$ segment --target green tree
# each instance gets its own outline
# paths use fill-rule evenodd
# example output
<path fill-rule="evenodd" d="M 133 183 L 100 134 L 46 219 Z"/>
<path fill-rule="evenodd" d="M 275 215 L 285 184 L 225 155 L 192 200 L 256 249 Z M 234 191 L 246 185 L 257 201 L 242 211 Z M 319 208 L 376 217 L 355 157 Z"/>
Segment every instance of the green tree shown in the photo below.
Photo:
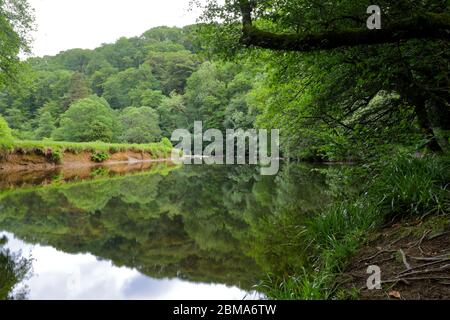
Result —
<path fill-rule="evenodd" d="M 167 52 L 150 52 L 148 61 L 152 67 L 153 72 L 156 78 L 160 81 L 163 93 L 167 95 L 174 91 L 181 94 L 183 93 L 186 85 L 186 81 L 192 73 L 196 70 L 198 63 L 198 58 L 187 50 L 181 50 L 183 51 Z"/>
<path fill-rule="evenodd" d="M 33 29 L 34 19 L 30 6 L 26 0 L 1 0 L 0 5 L 0 84 L 11 81 L 15 77 L 19 70 L 20 66 L 20 61 L 18 56 L 21 51 L 29 52 L 29 45 L 30 41 L 29 32 Z"/>
<path fill-rule="evenodd" d="M 132 101 L 132 106 L 137 106 L 141 105 L 149 107 L 155 109 L 159 107 L 165 97 L 161 91 L 160 90 L 144 89 L 145 90 L 139 89 L 135 89 L 130 92 L 130 96 Z"/>
<path fill-rule="evenodd" d="M 132 107 L 128 107 L 121 112 L 119 119 L 122 129 L 122 133 L 119 138 L 121 142 L 136 143 L 146 143 L 159 141 L 161 137 L 161 130 L 159 126 L 159 118 L 158 114 L 154 109 L 147 107 L 142 107 L 138 108 Z"/>
<path fill-rule="evenodd" d="M 188 117 L 186 108 L 183 97 L 182 95 L 177 94 L 174 92 L 169 97 L 165 97 L 162 101 L 160 106 L 158 107 L 157 111 L 160 117 L 160 127 L 162 131 L 162 135 L 165 137 L 170 138 L 174 130 L 180 128 L 188 128 L 189 126 Z"/>
<path fill-rule="evenodd" d="M 91 87 L 94 93 L 98 95 L 98 96 L 102 96 L 104 91 L 104 85 L 108 78 L 117 73 L 118 71 L 117 69 L 111 66 L 106 66 L 108 67 L 101 68 L 100 70 L 96 71 L 92 74 L 90 78 L 91 82 Z"/>
<path fill-rule="evenodd" d="M 29 84 L 28 89 L 24 97 L 20 97 L 21 108 L 28 106 L 28 110 L 34 114 L 37 114 L 38 109 L 45 105 L 46 103 L 51 102 L 57 103 L 60 107 L 60 112 L 64 112 L 68 105 L 64 100 L 68 98 L 68 93 L 72 91 L 73 94 L 75 94 L 73 87 L 75 86 L 73 73 L 67 70 L 57 70 L 53 71 L 43 70 L 38 70 L 35 75 L 31 74 L 35 80 L 34 83 Z M 15 100 L 18 100 L 16 96 Z"/>
<path fill-rule="evenodd" d="M 321 1 L 272 1 L 226 0 L 221 6 L 210 0 L 204 13 L 205 20 L 215 26 L 208 37 L 214 48 L 227 56 L 244 52 L 246 47 L 270 49 L 279 76 L 277 82 L 291 82 L 303 78 L 304 85 L 309 90 L 311 106 L 319 101 L 320 106 L 315 108 L 317 114 L 304 114 L 301 118 L 316 119 L 318 123 L 327 123 L 331 126 L 354 132 L 356 127 L 345 124 L 363 108 L 371 111 L 370 124 L 360 118 L 359 125 L 373 133 L 390 126 L 390 119 L 402 119 L 407 121 L 412 110 L 423 136 L 427 141 L 425 145 L 432 151 L 442 150 L 435 136 L 436 127 L 448 132 L 450 128 L 449 91 L 441 89 L 449 87 L 448 46 L 448 33 L 450 29 L 448 1 L 428 0 L 423 2 L 382 0 L 377 3 L 383 10 L 383 31 L 369 30 L 366 25 L 368 1 L 330 1 L 325 4 Z M 386 104 L 384 110 L 369 107 L 371 99 L 383 91 L 400 94 L 401 104 Z M 291 94 L 291 99 L 304 99 L 298 89 Z M 220 25 L 214 23 L 219 16 L 222 21 Z M 407 109 L 403 114 L 399 105 Z M 284 51 L 283 56 L 274 52 Z"/>
<path fill-rule="evenodd" d="M 34 117 L 39 114 L 40 109 L 50 103 L 54 104 L 52 110 L 52 114 L 55 118 L 65 111 L 63 102 L 63 98 L 67 93 L 69 89 L 70 80 L 72 73 L 66 70 L 57 70 L 53 71 L 43 70 L 34 70 L 30 68 L 25 68 L 18 76 L 17 81 L 12 85 L 0 89 L 1 93 L 0 98 L 0 112 L 7 116 L 12 129 L 19 130 L 24 130 L 34 121 Z"/>
<path fill-rule="evenodd" d="M 8 125 L 8 124 L 4 118 L 0 115 L 0 148 L 7 148 L 11 147 L 12 141 L 12 137 L 11 130 Z"/>
<path fill-rule="evenodd" d="M 243 128 L 252 127 L 252 123 L 255 116 L 249 108 L 246 102 L 246 95 L 252 87 L 253 76 L 251 73 L 245 74 L 249 71 L 246 66 L 227 62 L 206 62 L 201 65 L 198 71 L 194 72 L 187 82 L 186 92 L 184 96 L 186 107 L 186 113 L 191 126 L 195 120 L 199 120 L 203 121 L 205 127 L 210 128 L 225 129 L 226 126 L 239 127 L 243 126 Z"/>
<path fill-rule="evenodd" d="M 53 138 L 57 140 L 72 141 L 76 142 L 99 141 L 109 142 L 113 140 L 113 135 L 115 116 L 113 111 L 105 99 L 94 96 L 93 96 L 80 100 L 71 105 L 67 111 L 62 115 L 59 128 L 54 131 Z"/>
<path fill-rule="evenodd" d="M 122 37 L 113 44 L 107 44 L 103 45 L 95 50 L 95 54 L 96 56 L 100 55 L 104 59 L 113 67 L 118 69 L 119 71 L 123 71 L 130 68 L 137 68 L 144 63 L 145 59 L 145 55 L 143 46 L 142 39 L 136 37 L 132 38 L 128 38 Z M 92 66 L 89 67 L 89 72 L 93 72 Z M 93 63 L 98 63 L 94 61 Z"/>
<path fill-rule="evenodd" d="M 20 300 L 25 299 L 27 293 L 26 288 L 22 287 L 19 289 L 21 282 L 26 279 L 27 275 L 30 273 L 32 265 L 32 260 L 22 257 L 20 252 L 13 252 L 3 247 L 8 240 L 4 235 L 0 240 L 0 300 Z"/>
<path fill-rule="evenodd" d="M 19 108 L 14 106 L 14 107 L 7 109 L 5 113 L 5 117 L 10 125 L 12 129 L 13 136 L 22 139 L 29 139 L 33 137 L 31 123 L 29 120 L 31 117 L 28 111 L 22 110 Z"/>
<path fill-rule="evenodd" d="M 79 72 L 75 72 L 70 79 L 69 86 L 67 94 L 64 99 L 64 106 L 67 107 L 73 103 L 79 100 L 87 97 L 91 95 L 91 90 L 88 82 L 84 74 Z"/>
<path fill-rule="evenodd" d="M 45 111 L 39 116 L 38 121 L 38 126 L 36 130 L 35 138 L 39 140 L 45 138 L 50 138 L 52 134 L 52 133 L 56 128 L 54 119 L 49 111 Z"/>
<path fill-rule="evenodd" d="M 104 91 L 103 96 L 110 104 L 113 109 L 122 109 L 133 105 L 132 95 L 137 101 L 136 97 L 140 97 L 146 90 L 156 90 L 160 88 L 158 82 L 153 75 L 150 66 L 147 64 L 143 64 L 138 69 L 134 68 L 130 68 L 114 75 L 109 78 L 103 85 Z"/>
<path fill-rule="evenodd" d="M 64 51 L 55 56 L 52 63 L 57 65 L 62 68 L 72 71 L 76 73 L 85 73 L 86 69 L 90 62 L 92 55 L 93 54 L 91 50 L 81 49 L 72 49 L 70 50 Z"/>

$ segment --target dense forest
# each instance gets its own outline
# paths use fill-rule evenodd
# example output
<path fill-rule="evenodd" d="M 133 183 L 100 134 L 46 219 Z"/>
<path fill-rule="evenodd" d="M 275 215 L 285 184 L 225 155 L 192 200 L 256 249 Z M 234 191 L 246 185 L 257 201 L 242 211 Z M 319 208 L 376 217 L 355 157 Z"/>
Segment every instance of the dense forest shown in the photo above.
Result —
<path fill-rule="evenodd" d="M 256 69 L 247 65 L 212 61 L 201 55 L 202 49 L 195 42 L 195 26 L 182 28 L 156 27 L 135 38 L 122 38 L 113 44 L 106 44 L 94 50 L 72 49 L 52 57 L 32 58 L 28 59 L 14 86 L 3 87 L 0 104 L 0 111 L 10 126 L 13 136 L 19 139 L 32 140 L 50 139 L 79 142 L 93 141 L 139 143 L 157 142 L 163 137 L 170 138 L 174 129 L 193 127 L 193 120 L 202 119 L 206 126 L 217 128 L 248 128 L 253 126 L 256 111 L 248 101 L 249 94 L 260 72 Z"/>
<path fill-rule="evenodd" d="M 16 67 L 14 81 L 1 81 L 0 113 L 6 120 L 15 138 L 25 140 L 48 139 L 79 142 L 92 141 L 142 143 L 158 141 L 163 137 L 169 138 L 175 128 L 192 128 L 194 120 L 202 120 L 206 128 L 226 129 L 260 127 L 281 129 L 283 155 L 294 158 L 321 160 L 340 160 L 361 159 L 405 147 L 414 150 L 423 146 L 437 151 L 447 147 L 449 127 L 448 89 L 449 85 L 448 41 L 441 39 L 413 39 L 370 46 L 350 46 L 318 51 L 245 49 L 236 37 L 240 34 L 234 16 L 238 9 L 230 3 L 221 8 L 213 6 L 213 0 L 205 10 L 204 21 L 209 21 L 222 14 L 228 17 L 222 25 L 207 23 L 180 28 L 160 27 L 151 29 L 134 38 L 122 38 L 113 44 L 106 44 L 94 50 L 71 49 L 53 56 L 30 58 Z M 317 25 L 318 33 L 339 28 L 350 28 L 360 23 L 354 19 L 333 22 L 330 13 L 307 17 L 304 23 Z M 448 9 L 444 1 L 429 1 L 429 4 L 400 4 L 391 7 L 392 17 L 402 14 L 406 16 L 430 8 L 439 13 Z M 288 32 L 297 26 L 297 20 L 280 20 L 276 14 L 261 17 L 259 24 L 269 30 L 281 28 Z M 341 4 L 338 11 L 353 12 L 355 17 L 364 18 L 364 5 Z M 297 5 L 288 10 L 302 12 L 302 4 Z M 263 4 L 254 11 L 265 9 Z M 334 5 L 322 10 L 333 10 Z"/>
<path fill-rule="evenodd" d="M 204 127 L 217 129 L 252 128 L 280 129 L 281 155 L 288 163 L 279 173 L 289 178 L 288 189 L 315 190 L 313 186 L 301 185 L 302 178 L 289 170 L 289 161 L 340 162 L 355 164 L 351 171 L 333 178 L 334 195 L 312 214 L 296 216 L 306 209 L 296 206 L 297 194 L 288 192 L 273 201 L 287 201 L 280 211 L 253 224 L 246 216 L 228 218 L 237 225 L 228 226 L 223 240 L 221 230 L 216 233 L 218 247 L 248 241 L 258 259 L 274 261 L 275 268 L 261 268 L 268 274 L 285 262 L 279 257 L 290 258 L 286 268 L 262 281 L 259 288 L 271 299 L 345 298 L 354 297 L 355 290 L 338 290 L 337 280 L 374 233 L 382 233 L 369 247 L 380 252 L 369 251 L 355 263 L 364 269 L 363 261 L 381 262 L 404 261 L 411 256 L 422 262 L 431 258 L 447 272 L 450 219 L 449 169 L 450 115 L 449 2 L 445 0 L 380 0 L 382 26 L 381 30 L 369 30 L 366 25 L 368 1 L 207 0 L 201 4 L 203 14 L 197 24 L 180 28 L 162 26 L 148 30 L 139 36 L 121 39 L 93 50 L 71 49 L 52 56 L 18 59 L 19 53 L 29 51 L 28 31 L 33 27 L 26 0 L 1 0 L 0 103 L 0 146 L 7 155 L 27 140 L 42 144 L 89 142 L 143 144 L 162 142 L 167 148 L 173 129 L 192 128 L 194 121 L 203 121 Z M 273 199 L 258 198 L 256 187 L 269 188 L 249 174 L 243 182 L 230 175 L 233 186 L 228 186 L 221 177 L 214 196 L 203 189 L 205 198 L 189 193 L 201 179 L 214 181 L 214 172 L 197 170 L 192 182 L 179 178 L 189 186 L 178 186 L 186 199 L 172 196 L 187 215 L 196 204 L 188 201 L 212 200 L 209 212 L 202 212 L 208 219 L 238 197 L 223 195 L 220 186 L 254 188 L 246 200 L 250 212 L 264 210 L 255 199 L 270 204 Z M 136 209 L 129 221 L 148 221 L 150 229 L 177 208 L 163 207 L 154 221 L 141 208 L 153 201 L 154 194 L 137 199 L 116 190 L 95 199 L 104 201 L 93 205 L 74 198 L 75 188 L 63 190 L 62 212 L 69 208 L 88 212 L 108 206 Z M 268 247 L 279 225 L 289 230 L 277 248 L 299 249 L 306 242 L 308 250 L 298 262 L 291 251 L 269 252 Z M 419 285 L 436 284 L 449 297 L 448 286 L 429 276 L 418 280 Z M 51 203 L 54 199 L 41 191 L 30 194 L 30 201 Z M 239 236 L 240 228 L 250 228 L 257 239 L 229 240 Z M 392 276 L 406 283 L 417 280 L 408 270 Z M 29 225 L 22 225 L 18 216 L 11 223 L 18 233 L 27 234 Z M 420 245 L 435 239 L 443 242 L 427 252 Z M 85 247 L 108 244 L 109 240 L 102 239 L 82 242 Z M 201 231 L 189 233 L 187 217 L 183 237 L 201 237 Z M 55 215 L 56 226 L 67 232 L 59 210 Z M 381 261 L 372 261 L 383 252 L 396 252 Z M 48 241 L 56 243 L 60 240 L 47 237 L 44 227 L 38 233 Z M 119 223 L 100 216 L 98 223 Z M 127 230 L 113 229 L 126 238 Z M 394 228 L 412 224 L 411 229 Z M 393 238 L 383 240 L 390 231 Z M 417 263 L 413 268 L 425 268 Z"/>

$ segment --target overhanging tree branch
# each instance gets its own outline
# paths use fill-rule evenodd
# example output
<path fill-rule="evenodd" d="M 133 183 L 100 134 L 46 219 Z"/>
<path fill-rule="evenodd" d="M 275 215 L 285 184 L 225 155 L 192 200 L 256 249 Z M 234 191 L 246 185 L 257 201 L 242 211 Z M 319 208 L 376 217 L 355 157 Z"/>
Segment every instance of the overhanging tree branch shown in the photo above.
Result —
<path fill-rule="evenodd" d="M 252 1 L 246 0 L 239 0 L 240 11 L 242 15 L 243 33 L 241 41 L 244 45 L 276 50 L 307 52 L 317 50 L 328 50 L 343 47 L 350 47 L 360 45 L 365 45 L 391 43 L 395 43 L 402 40 L 419 39 L 442 39 L 447 40 L 450 36 L 450 14 L 446 13 L 422 13 L 386 26 L 379 30 L 370 30 L 366 28 L 355 29 L 351 29 L 340 31 L 335 31 L 313 34 L 278 34 L 261 30 L 254 26 L 251 15 L 253 10 Z"/>

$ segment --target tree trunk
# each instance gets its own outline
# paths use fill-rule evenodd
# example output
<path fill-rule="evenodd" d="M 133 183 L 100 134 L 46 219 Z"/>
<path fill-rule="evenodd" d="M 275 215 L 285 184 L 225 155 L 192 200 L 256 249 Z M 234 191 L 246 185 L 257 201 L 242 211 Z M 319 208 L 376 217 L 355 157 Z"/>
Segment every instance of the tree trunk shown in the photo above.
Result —
<path fill-rule="evenodd" d="M 403 56 L 400 46 L 398 46 L 399 59 L 404 68 L 404 73 L 401 74 L 398 80 L 399 90 L 411 106 L 413 106 L 420 128 L 427 140 L 425 147 L 432 152 L 442 152 L 443 150 L 437 141 L 427 109 L 426 104 L 427 99 L 423 90 L 416 83 L 410 66 Z"/>
<path fill-rule="evenodd" d="M 450 106 L 448 102 L 442 97 L 436 97 L 433 102 L 432 110 L 434 115 L 431 121 L 435 128 L 439 128 L 440 130 L 439 134 L 442 138 L 438 140 L 444 150 L 450 150 L 449 140 L 450 138 Z"/>
<path fill-rule="evenodd" d="M 415 113 L 417 117 L 418 123 L 423 133 L 427 139 L 426 147 L 433 152 L 441 152 L 442 149 L 437 140 L 425 105 L 426 100 L 419 94 L 419 89 L 414 86 L 413 87 L 414 90 L 409 91 L 407 94 L 407 98 L 410 104 L 414 106 Z"/>

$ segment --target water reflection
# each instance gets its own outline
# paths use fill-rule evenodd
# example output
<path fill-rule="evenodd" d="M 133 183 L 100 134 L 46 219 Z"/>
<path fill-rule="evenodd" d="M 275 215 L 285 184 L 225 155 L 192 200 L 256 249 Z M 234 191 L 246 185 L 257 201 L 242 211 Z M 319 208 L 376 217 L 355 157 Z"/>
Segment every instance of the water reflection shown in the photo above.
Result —
<path fill-rule="evenodd" d="M 13 293 L 13 297 L 17 297 L 22 292 L 23 288 L 31 288 L 26 297 L 30 299 L 147 299 L 155 300 L 164 299 L 239 299 L 252 297 L 239 288 L 222 285 L 199 284 L 177 279 L 153 279 L 140 273 L 135 269 L 123 267 L 117 267 L 110 261 L 102 261 L 90 254 L 68 254 L 57 250 L 49 246 L 31 245 L 17 239 L 11 234 L 3 232 L 9 239 L 6 248 L 12 252 L 21 251 L 24 256 L 32 257 L 33 263 L 33 269 L 29 279 L 25 280 Z"/>
<path fill-rule="evenodd" d="M 36 299 L 67 298 L 100 299 L 104 298 L 119 299 L 199 298 L 242 299 L 266 273 L 288 273 L 301 266 L 303 260 L 301 234 L 302 222 L 333 198 L 333 173 L 339 169 L 316 170 L 311 167 L 295 164 L 285 164 L 277 177 L 260 176 L 257 168 L 246 166 L 187 166 L 179 168 L 160 164 L 156 167 L 140 169 L 129 175 L 100 168 L 100 173 L 92 171 L 80 178 L 76 173 L 56 173 L 56 178 L 29 176 L 21 182 L 20 177 L 10 178 L 0 193 L 0 230 L 7 232 L 9 250 L 32 251 L 34 275 L 26 283 L 29 288 L 29 298 Z"/>

